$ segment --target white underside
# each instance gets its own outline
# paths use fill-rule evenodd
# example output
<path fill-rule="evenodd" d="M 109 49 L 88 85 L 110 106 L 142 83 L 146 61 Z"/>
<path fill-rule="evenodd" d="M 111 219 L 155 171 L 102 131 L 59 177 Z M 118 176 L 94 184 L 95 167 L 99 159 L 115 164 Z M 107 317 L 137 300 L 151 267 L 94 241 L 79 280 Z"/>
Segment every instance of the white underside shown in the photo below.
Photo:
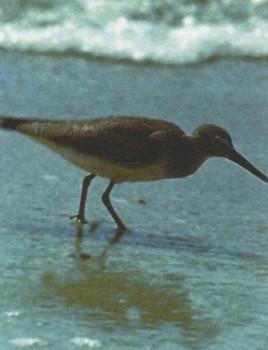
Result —
<path fill-rule="evenodd" d="M 34 138 L 37 142 L 44 144 L 54 151 L 62 156 L 66 160 L 83 169 L 89 173 L 93 174 L 110 179 L 118 183 L 123 182 L 137 182 L 157 180 L 161 179 L 166 178 L 165 168 L 163 164 L 157 163 L 152 165 L 144 166 L 130 166 L 125 165 L 117 164 L 106 159 L 99 158 L 100 157 L 74 151 L 72 148 L 56 144 L 43 139 L 38 138 Z"/>

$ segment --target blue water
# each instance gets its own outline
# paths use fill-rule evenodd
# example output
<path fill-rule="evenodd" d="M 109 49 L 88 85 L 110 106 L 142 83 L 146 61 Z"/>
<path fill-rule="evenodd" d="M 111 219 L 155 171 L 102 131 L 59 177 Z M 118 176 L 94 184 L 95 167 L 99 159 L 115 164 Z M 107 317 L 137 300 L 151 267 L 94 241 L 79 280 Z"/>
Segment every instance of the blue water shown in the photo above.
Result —
<path fill-rule="evenodd" d="M 131 231 L 116 244 L 111 246 L 115 225 L 99 199 L 107 183 L 104 179 L 95 180 L 89 193 L 86 215 L 91 224 L 84 227 L 84 239 L 67 217 L 77 212 L 81 182 L 85 174 L 45 148 L 19 134 L 0 131 L 1 164 L 0 175 L 0 254 L 1 258 L 0 271 L 0 349 L 11 350 L 20 348 L 69 349 L 87 348 L 114 349 L 160 349 L 263 350 L 267 349 L 268 306 L 267 302 L 268 276 L 268 248 L 267 185 L 227 160 L 215 159 L 208 161 L 195 175 L 185 179 L 146 183 L 117 185 L 112 194 L 112 202 Z M 267 165 L 267 62 L 225 60 L 208 64 L 189 67 L 144 66 L 91 61 L 80 58 L 37 56 L 24 53 L 2 52 L 0 57 L 1 75 L 1 87 L 0 102 L 3 113 L 44 118 L 87 118 L 112 114 L 135 114 L 158 117 L 178 123 L 188 134 L 200 124 L 210 122 L 223 126 L 231 133 L 235 147 L 267 174 Z"/>
<path fill-rule="evenodd" d="M 178 0 L 104 0 L 100 1 L 92 0 L 51 0 L 35 1 L 7 0 L 0 3 L 0 47 L 6 49 L 29 51 L 41 53 L 67 54 L 140 62 L 152 62 L 164 64 L 183 64 L 201 62 L 209 59 L 229 56 L 259 58 L 268 57 L 268 0 L 210 0 L 202 1 L 194 0 L 190 1 Z"/>

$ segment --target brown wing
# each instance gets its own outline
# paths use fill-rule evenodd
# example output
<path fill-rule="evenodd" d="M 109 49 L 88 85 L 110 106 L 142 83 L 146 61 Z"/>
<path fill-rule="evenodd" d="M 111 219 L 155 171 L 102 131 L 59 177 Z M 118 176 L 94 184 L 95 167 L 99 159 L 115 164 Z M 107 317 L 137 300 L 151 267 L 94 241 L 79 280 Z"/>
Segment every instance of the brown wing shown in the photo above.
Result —
<path fill-rule="evenodd" d="M 72 148 L 78 152 L 82 153 L 95 155 L 119 163 L 131 165 L 141 165 L 155 162 L 163 153 L 170 137 L 175 135 L 176 137 L 184 135 L 183 131 L 175 125 L 161 120 L 156 120 L 147 118 L 129 117 L 118 117 L 114 118 L 107 118 L 82 121 L 46 121 L 42 122 L 38 121 L 22 125 L 18 130 L 36 138 L 48 139 L 56 144 Z"/>
<path fill-rule="evenodd" d="M 91 122 L 74 124 L 75 128 L 75 132 L 68 131 L 63 135 L 57 135 L 53 140 L 57 143 L 64 144 L 82 153 L 92 154 L 119 163 L 131 165 L 131 164 L 140 165 L 153 163 L 160 158 L 165 149 L 166 139 L 169 135 L 170 124 L 162 121 L 156 121 L 140 118 L 112 118 L 104 120 L 98 120 Z"/>

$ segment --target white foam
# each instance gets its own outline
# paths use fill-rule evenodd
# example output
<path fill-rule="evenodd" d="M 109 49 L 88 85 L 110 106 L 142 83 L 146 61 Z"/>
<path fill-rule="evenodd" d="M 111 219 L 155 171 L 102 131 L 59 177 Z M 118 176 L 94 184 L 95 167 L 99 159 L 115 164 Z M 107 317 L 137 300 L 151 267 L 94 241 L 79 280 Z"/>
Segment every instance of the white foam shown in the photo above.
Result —
<path fill-rule="evenodd" d="M 54 181 L 58 180 L 58 177 L 55 175 L 48 174 L 44 174 L 43 176 L 42 174 L 42 178 L 45 180 L 50 181 Z"/>
<path fill-rule="evenodd" d="M 85 346 L 89 348 L 99 348 L 101 345 L 100 341 L 96 339 L 92 339 L 85 337 L 75 337 L 71 339 L 70 342 L 80 347 Z"/>
<path fill-rule="evenodd" d="M 20 312 L 18 311 L 8 311 L 6 313 L 5 311 L 5 315 L 8 317 L 6 318 L 15 318 L 20 316 Z"/>
<path fill-rule="evenodd" d="M 170 6 L 161 5 L 159 0 L 156 6 L 153 1 L 137 0 L 130 2 L 126 0 L 111 3 L 107 0 L 97 2 L 89 0 L 76 0 L 80 4 L 74 13 L 73 0 L 67 0 L 60 6 L 53 2 L 52 10 L 34 10 L 30 5 L 20 12 L 20 21 L 14 21 L 0 22 L 0 48 L 26 50 L 37 52 L 67 53 L 68 51 L 83 55 L 132 60 L 138 62 L 149 61 L 167 64 L 178 64 L 193 63 L 214 57 L 236 56 L 255 57 L 268 57 L 268 25 L 265 14 L 268 10 L 268 6 L 264 0 L 251 0 L 240 2 L 237 6 L 237 0 L 230 0 L 224 6 L 213 0 L 206 5 L 196 3 L 192 8 L 185 3 L 180 3 L 176 0 L 169 0 Z M 178 19 L 172 25 L 168 19 L 174 17 L 177 11 Z M 159 19 L 159 5 L 161 15 Z"/>

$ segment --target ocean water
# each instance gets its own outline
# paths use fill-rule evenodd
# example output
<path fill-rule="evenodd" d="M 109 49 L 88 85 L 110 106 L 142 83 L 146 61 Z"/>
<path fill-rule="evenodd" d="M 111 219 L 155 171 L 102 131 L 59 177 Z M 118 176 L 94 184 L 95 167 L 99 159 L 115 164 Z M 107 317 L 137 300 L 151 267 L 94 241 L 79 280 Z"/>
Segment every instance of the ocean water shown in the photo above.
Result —
<path fill-rule="evenodd" d="M 101 203 L 101 195 L 107 184 L 106 179 L 94 179 L 89 191 L 86 213 L 89 223 L 81 231 L 68 217 L 77 212 L 81 183 L 85 173 L 69 164 L 46 148 L 21 135 L 0 130 L 0 287 L 0 350 L 35 349 L 65 350 L 86 349 L 237 350 L 267 350 L 268 306 L 267 300 L 268 280 L 268 199 L 267 184 L 227 160 L 211 159 L 194 175 L 185 179 L 117 185 L 112 193 L 112 202 L 130 231 L 115 244 L 115 224 Z M 232 136 L 235 148 L 268 175 L 267 159 L 268 111 L 267 27 L 268 1 L 208 1 L 127 1 L 1 0 L 0 6 L 0 113 L 24 117 L 81 119 L 113 115 L 141 115 L 166 119 L 178 124 L 189 134 L 202 123 L 214 123 L 226 128 Z"/>
<path fill-rule="evenodd" d="M 268 0 L 131 0 L 33 0 L 29 1 L 15 0 L 2 0 L 0 6 L 0 47 L 6 49 L 24 50 L 42 53 L 67 54 L 140 62 L 152 62 L 162 64 L 188 64 L 226 56 L 259 58 L 268 57 Z"/>

